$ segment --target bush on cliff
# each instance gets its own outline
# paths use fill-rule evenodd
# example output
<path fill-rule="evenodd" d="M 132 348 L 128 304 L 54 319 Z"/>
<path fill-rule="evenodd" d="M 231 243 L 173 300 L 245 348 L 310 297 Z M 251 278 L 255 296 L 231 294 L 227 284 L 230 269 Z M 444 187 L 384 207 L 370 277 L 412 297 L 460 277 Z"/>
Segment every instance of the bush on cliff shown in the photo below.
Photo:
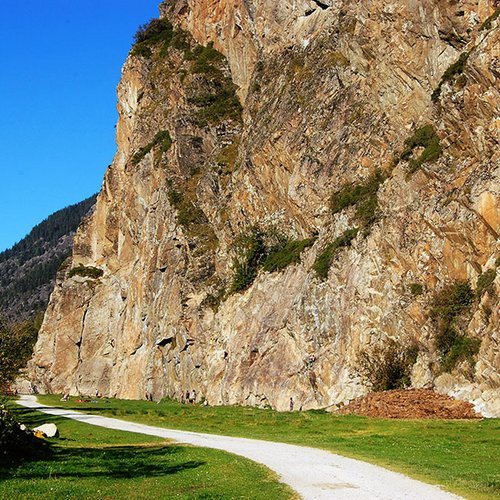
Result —
<path fill-rule="evenodd" d="M 497 273 L 496 269 L 489 269 L 480 275 L 477 280 L 476 289 L 476 296 L 480 299 L 485 292 L 491 292 L 493 289 L 493 284 L 496 278 Z"/>
<path fill-rule="evenodd" d="M 100 269 L 92 266 L 85 266 L 80 264 L 69 271 L 69 277 L 78 276 L 83 277 L 87 277 L 93 279 L 97 279 L 103 276 L 104 272 Z"/>
<path fill-rule="evenodd" d="M 290 265 L 300 262 L 301 253 L 307 248 L 314 244 L 317 238 L 309 238 L 301 240 L 291 240 L 281 233 L 274 227 L 264 229 L 253 227 L 238 236 L 235 243 L 236 255 L 233 265 L 233 278 L 229 293 L 239 292 L 245 290 L 252 284 L 261 268 L 270 273 L 283 270 Z"/>
<path fill-rule="evenodd" d="M 457 77 L 457 76 L 462 75 L 465 69 L 465 66 L 469 58 L 469 52 L 463 52 L 459 57 L 457 61 L 450 65 L 442 76 L 440 82 L 438 86 L 433 92 L 430 99 L 434 102 L 438 101 L 441 94 L 442 87 L 445 82 L 453 83 Z"/>
<path fill-rule="evenodd" d="M 307 238 L 309 239 L 287 241 L 283 246 L 270 251 L 264 262 L 263 267 L 265 271 L 270 272 L 279 271 L 285 269 L 288 265 L 300 262 L 300 255 L 305 249 L 312 246 L 316 240 L 315 238 Z"/>
<path fill-rule="evenodd" d="M 441 371 L 451 372 L 459 361 L 467 361 L 472 364 L 474 357 L 479 351 L 481 343 L 479 339 L 471 337 L 460 332 L 460 324 L 465 314 L 469 311 L 474 299 L 474 293 L 468 281 L 456 281 L 444 287 L 434 296 L 430 311 L 430 317 L 435 325 L 435 344 L 440 356 Z"/>
<path fill-rule="evenodd" d="M 147 23 L 140 26 L 134 36 L 134 41 L 135 43 L 132 50 L 132 55 L 146 57 L 150 57 L 152 53 L 150 46 L 162 43 L 163 45 L 162 51 L 167 50 L 174 35 L 173 26 L 167 19 L 152 19 Z"/>
<path fill-rule="evenodd" d="M 400 160 L 409 161 L 410 173 L 416 172 L 424 163 L 434 161 L 439 158 L 442 152 L 442 147 L 438 136 L 433 126 L 431 125 L 426 125 L 416 130 L 414 134 L 409 138 L 405 140 L 406 147 L 400 157 Z M 419 157 L 415 159 L 412 157 L 414 149 L 418 147 L 423 147 L 424 149 Z"/>
<path fill-rule="evenodd" d="M 369 228 L 369 226 L 375 222 L 377 216 L 378 202 L 378 191 L 386 177 L 378 170 L 365 180 L 356 184 L 349 184 L 343 187 L 332 195 L 330 201 L 330 207 L 333 215 L 351 206 L 356 206 L 355 218 L 365 230 Z"/>
<path fill-rule="evenodd" d="M 358 228 L 346 230 L 343 234 L 338 237 L 331 243 L 326 246 L 322 253 L 319 254 L 314 263 L 313 269 L 321 280 L 327 279 L 330 267 L 337 251 L 341 248 L 350 246 L 352 241 L 358 233 Z"/>
<path fill-rule="evenodd" d="M 236 256 L 233 265 L 234 273 L 229 292 L 234 293 L 242 291 L 246 289 L 252 284 L 256 277 L 260 266 L 266 258 L 266 247 L 264 241 L 264 233 L 259 229 L 254 227 L 239 236 L 236 241 Z"/>

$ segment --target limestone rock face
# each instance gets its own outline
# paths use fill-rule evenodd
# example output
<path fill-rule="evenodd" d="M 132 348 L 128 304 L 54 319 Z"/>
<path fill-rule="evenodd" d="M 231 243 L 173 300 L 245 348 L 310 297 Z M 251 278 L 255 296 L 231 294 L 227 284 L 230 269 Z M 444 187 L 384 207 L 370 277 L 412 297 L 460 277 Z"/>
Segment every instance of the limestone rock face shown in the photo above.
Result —
<path fill-rule="evenodd" d="M 500 232 L 500 32 L 496 18 L 485 21 L 498 7 L 492 0 L 446 2 L 436 0 L 390 2 L 345 0 L 181 0 L 160 5 L 161 18 L 173 24 L 173 39 L 133 50 L 125 63 L 118 93 L 117 154 L 106 174 L 94 214 L 82 224 L 76 236 L 72 266 L 102 270 L 102 275 L 68 270 L 61 273 L 49 305 L 30 368 L 30 375 L 45 391 L 116 396 L 124 398 L 183 398 L 188 390 L 212 404 L 246 404 L 287 410 L 292 396 L 295 408 L 318 408 L 345 402 L 366 393 L 374 382 L 365 374 L 363 358 L 377 359 L 389 344 L 401 352 L 414 345 L 418 352 L 412 360 L 411 382 L 414 387 L 431 387 L 469 399 L 485 414 L 499 416 Z M 297 259 L 273 273 L 256 258 L 253 275 L 244 286 L 236 287 L 234 276 L 249 269 L 251 258 L 241 257 L 242 234 L 258 236 L 269 253 L 277 249 L 267 241 L 311 239 Z M 347 186 L 365 186 L 368 180 L 378 179 L 370 194 L 332 211 L 330 196 Z M 467 280 L 472 288 L 458 306 L 451 303 L 441 317 L 436 306 L 448 289 Z M 318 262 L 330 248 L 331 258 L 325 274 L 317 273 Z"/>

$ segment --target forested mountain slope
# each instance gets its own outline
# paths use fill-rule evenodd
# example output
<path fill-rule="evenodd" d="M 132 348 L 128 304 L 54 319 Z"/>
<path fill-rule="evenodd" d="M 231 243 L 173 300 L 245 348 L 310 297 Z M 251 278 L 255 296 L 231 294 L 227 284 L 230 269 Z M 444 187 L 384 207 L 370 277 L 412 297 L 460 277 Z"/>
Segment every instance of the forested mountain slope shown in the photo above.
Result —
<path fill-rule="evenodd" d="M 45 310 L 54 285 L 56 274 L 63 261 L 69 257 L 71 253 L 74 233 L 85 215 L 87 215 L 95 204 L 96 194 L 84 200 L 56 212 L 34 227 L 28 235 L 12 247 L 0 254 L 0 315 L 8 321 L 16 323 L 24 320 L 31 319 L 39 312 Z"/>

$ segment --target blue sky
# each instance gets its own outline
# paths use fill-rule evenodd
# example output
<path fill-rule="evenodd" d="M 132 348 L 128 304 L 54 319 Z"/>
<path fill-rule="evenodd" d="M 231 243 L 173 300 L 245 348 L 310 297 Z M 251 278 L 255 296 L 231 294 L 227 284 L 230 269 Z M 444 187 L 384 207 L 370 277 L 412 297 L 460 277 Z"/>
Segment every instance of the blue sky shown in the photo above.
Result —
<path fill-rule="evenodd" d="M 0 91 L 1 112 L 0 119 L 0 251 L 11 246 L 27 234 L 33 226 L 58 209 L 77 202 L 99 191 L 105 169 L 111 162 L 115 151 L 116 89 L 122 65 L 131 46 L 134 34 L 138 26 L 157 16 L 159 0 L 2 0 L 0 23 L 0 58 L 1 64 Z"/>

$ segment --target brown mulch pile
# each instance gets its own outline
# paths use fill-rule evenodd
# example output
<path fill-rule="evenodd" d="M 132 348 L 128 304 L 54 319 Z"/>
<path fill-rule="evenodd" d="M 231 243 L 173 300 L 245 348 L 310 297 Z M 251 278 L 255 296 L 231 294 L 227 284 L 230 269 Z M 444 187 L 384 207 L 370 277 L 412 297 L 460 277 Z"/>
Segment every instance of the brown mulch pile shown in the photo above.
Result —
<path fill-rule="evenodd" d="M 439 394 L 431 390 L 423 389 L 409 389 L 405 390 L 395 390 L 380 392 L 375 392 L 361 398 L 352 401 L 347 405 L 335 411 L 336 414 L 351 414 L 381 418 L 435 419 L 477 419 L 483 417 L 474 411 L 473 405 L 467 402 L 454 399 L 446 395 Z"/>

